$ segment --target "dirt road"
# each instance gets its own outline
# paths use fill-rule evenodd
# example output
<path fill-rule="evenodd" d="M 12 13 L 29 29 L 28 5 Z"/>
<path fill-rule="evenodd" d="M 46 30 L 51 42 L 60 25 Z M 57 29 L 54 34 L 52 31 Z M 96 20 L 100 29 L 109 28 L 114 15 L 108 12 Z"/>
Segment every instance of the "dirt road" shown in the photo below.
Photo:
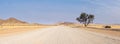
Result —
<path fill-rule="evenodd" d="M 71 28 L 66 26 L 56 26 L 54 27 L 41 29 L 28 32 L 27 32 L 23 34 L 19 34 L 5 37 L 0 37 L 0 44 L 120 44 L 120 38 L 119 40 L 120 37 L 115 38 L 117 37 L 112 37 L 106 36 L 99 34 L 83 30 L 75 28 Z"/>

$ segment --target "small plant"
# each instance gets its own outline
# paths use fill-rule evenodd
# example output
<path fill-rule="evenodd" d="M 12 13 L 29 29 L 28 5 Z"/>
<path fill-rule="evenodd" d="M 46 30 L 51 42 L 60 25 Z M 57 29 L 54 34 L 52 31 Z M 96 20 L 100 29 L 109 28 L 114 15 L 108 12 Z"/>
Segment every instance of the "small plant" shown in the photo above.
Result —
<path fill-rule="evenodd" d="M 106 26 L 103 28 L 111 28 L 111 26 Z"/>

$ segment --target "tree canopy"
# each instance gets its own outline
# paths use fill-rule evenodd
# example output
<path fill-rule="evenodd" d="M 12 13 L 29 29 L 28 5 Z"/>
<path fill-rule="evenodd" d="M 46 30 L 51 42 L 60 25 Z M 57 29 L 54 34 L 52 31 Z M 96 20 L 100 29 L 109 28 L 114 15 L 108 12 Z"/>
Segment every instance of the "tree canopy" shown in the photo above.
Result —
<path fill-rule="evenodd" d="M 81 13 L 79 17 L 78 17 L 75 19 L 81 23 L 83 23 L 86 28 L 89 23 L 93 23 L 94 18 L 95 16 L 91 14 L 83 13 Z"/>

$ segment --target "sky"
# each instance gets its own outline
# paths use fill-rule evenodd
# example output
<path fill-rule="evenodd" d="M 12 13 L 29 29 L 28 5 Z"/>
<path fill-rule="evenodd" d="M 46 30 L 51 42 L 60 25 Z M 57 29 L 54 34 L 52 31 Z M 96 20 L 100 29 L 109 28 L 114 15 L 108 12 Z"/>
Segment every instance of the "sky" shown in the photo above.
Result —
<path fill-rule="evenodd" d="M 75 19 L 83 12 L 90 14 L 96 15 L 95 16 L 94 24 L 95 23 L 111 24 L 120 24 L 120 0 L 0 0 L 0 19 L 6 19 L 10 17 L 14 17 L 18 19 L 32 23 L 40 23 L 47 24 L 59 22 L 78 22 Z"/>

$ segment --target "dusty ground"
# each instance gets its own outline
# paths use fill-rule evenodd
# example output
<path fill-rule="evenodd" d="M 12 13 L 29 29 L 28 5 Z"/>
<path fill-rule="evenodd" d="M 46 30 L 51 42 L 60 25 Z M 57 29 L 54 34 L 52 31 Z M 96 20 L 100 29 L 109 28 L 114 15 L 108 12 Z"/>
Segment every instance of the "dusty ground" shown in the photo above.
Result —
<path fill-rule="evenodd" d="M 106 28 L 105 30 L 104 25 L 99 25 L 101 24 L 97 25 L 93 25 L 93 27 L 92 28 L 87 28 L 87 30 L 96 32 L 104 34 L 113 35 L 111 36 L 116 36 L 120 37 L 120 25 L 109 25 L 113 28 L 107 29 Z M 88 26 L 90 27 L 92 25 Z"/>
<path fill-rule="evenodd" d="M 19 34 L 11 36 L 1 37 L 0 38 L 0 44 L 120 44 L 120 40 L 118 37 L 116 40 L 116 37 L 112 37 L 101 35 L 103 34 L 94 33 L 90 31 L 87 31 L 81 28 L 82 29 L 77 28 L 73 28 L 65 26 L 54 26 L 56 27 L 52 27 L 40 29 L 34 30 L 35 31 L 26 32 L 23 34 Z"/>
<path fill-rule="evenodd" d="M 88 28 L 80 27 L 83 25 L 78 25 L 78 24 L 76 25 L 69 25 L 65 26 L 61 25 L 55 26 L 4 26 L 0 28 L 0 44 L 120 44 L 120 31 L 106 30 L 105 30 L 102 28 L 100 27 L 104 25 L 99 25 L 97 28 L 97 25 L 90 25 L 89 27 L 91 26 L 92 28 Z M 119 29 L 119 26 L 114 26 L 118 28 L 115 29 Z"/>
<path fill-rule="evenodd" d="M 115 25 L 105 24 L 107 25 L 103 24 L 89 24 L 88 27 L 92 27 L 99 28 L 104 28 L 104 26 L 108 25 L 112 27 L 112 29 L 120 29 L 120 25 Z"/>
<path fill-rule="evenodd" d="M 80 28 L 81 30 L 81 28 L 85 30 L 95 32 L 104 34 L 113 36 L 117 36 L 120 37 L 120 25 L 109 25 L 113 28 L 109 29 L 105 29 L 104 26 L 106 25 L 100 24 L 91 24 L 87 26 L 89 27 L 85 28 L 82 24 L 77 24 L 73 25 L 68 25 L 71 27 L 76 28 Z"/>
<path fill-rule="evenodd" d="M 27 31 L 32 31 L 38 29 L 46 28 L 50 26 L 3 26 L 1 27 L 0 28 L 0 37 L 3 36 L 7 36 L 13 34 L 23 33 Z"/>

